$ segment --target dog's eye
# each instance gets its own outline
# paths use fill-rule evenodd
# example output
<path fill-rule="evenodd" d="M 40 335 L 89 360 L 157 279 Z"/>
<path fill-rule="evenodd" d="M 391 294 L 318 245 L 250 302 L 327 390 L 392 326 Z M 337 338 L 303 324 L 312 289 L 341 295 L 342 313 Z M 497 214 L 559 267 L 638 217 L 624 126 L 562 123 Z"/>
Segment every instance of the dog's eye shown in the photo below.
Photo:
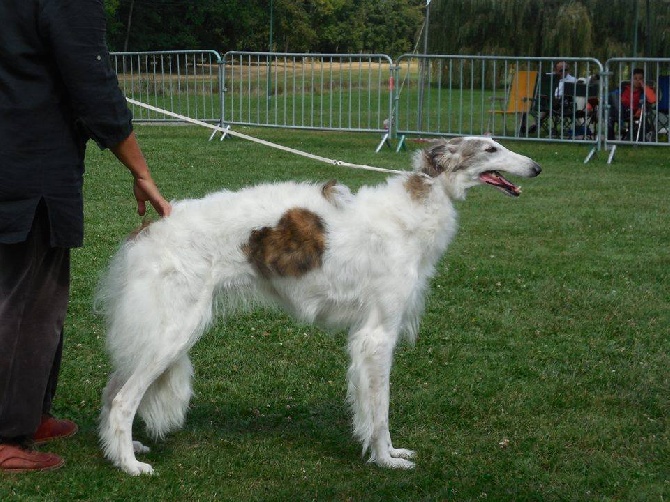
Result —
<path fill-rule="evenodd" d="M 497 148 L 494 146 L 488 146 L 485 151 L 489 153 L 493 153 L 497 151 Z"/>

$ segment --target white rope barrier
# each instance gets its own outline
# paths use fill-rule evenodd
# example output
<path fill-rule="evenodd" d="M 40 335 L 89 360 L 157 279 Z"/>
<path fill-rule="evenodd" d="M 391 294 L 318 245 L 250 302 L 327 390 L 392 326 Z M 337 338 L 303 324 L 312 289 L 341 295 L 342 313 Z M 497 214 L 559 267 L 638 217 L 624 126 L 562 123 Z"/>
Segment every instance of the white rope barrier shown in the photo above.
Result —
<path fill-rule="evenodd" d="M 231 130 L 230 127 L 223 127 L 195 119 L 128 98 L 128 102 L 134 105 L 175 118 L 183 121 L 189 123 L 212 129 L 216 132 L 219 132 L 284 151 L 333 165 L 344 167 L 396 174 L 406 172 L 404 171 L 394 170 L 365 165 L 355 164 L 343 161 L 331 159 L 274 143 Z"/>

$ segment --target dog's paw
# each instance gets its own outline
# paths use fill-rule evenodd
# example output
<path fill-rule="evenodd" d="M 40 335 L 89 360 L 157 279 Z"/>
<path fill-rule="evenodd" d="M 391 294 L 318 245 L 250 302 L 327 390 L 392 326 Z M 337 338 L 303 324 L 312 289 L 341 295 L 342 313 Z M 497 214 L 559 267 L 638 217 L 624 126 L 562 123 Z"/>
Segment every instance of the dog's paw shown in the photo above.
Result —
<path fill-rule="evenodd" d="M 149 464 L 137 461 L 122 466 L 122 470 L 127 473 L 133 476 L 138 476 L 142 474 L 146 474 L 150 475 L 154 474 L 153 467 Z"/>
<path fill-rule="evenodd" d="M 390 457 L 386 458 L 379 458 L 375 460 L 370 461 L 381 467 L 396 469 L 412 469 L 415 467 L 415 463 L 410 461 L 403 458 L 397 458 Z"/>
<path fill-rule="evenodd" d="M 141 442 L 137 441 L 133 441 L 133 448 L 135 453 L 146 453 L 150 452 L 150 448 L 142 444 Z"/>
<path fill-rule="evenodd" d="M 394 448 L 388 444 L 388 447 L 384 447 L 380 455 L 373 452 L 370 458 L 369 462 L 373 463 L 381 467 L 397 469 L 411 469 L 415 467 L 415 463 L 409 460 L 410 459 L 415 457 L 415 452 L 411 450 L 407 449 Z"/>
<path fill-rule="evenodd" d="M 399 458 L 408 460 L 414 458 L 416 455 L 415 451 L 407 449 L 402 449 L 390 448 L 389 453 L 392 458 Z"/>

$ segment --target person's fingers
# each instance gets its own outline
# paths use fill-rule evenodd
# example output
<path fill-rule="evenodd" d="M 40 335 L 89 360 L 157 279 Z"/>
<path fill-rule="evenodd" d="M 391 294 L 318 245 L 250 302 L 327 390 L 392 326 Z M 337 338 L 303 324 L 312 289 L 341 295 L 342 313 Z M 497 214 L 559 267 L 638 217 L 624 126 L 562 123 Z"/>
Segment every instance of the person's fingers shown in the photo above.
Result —
<path fill-rule="evenodd" d="M 138 200 L 137 203 L 137 207 L 138 215 L 143 216 L 146 214 L 146 205 L 145 201 L 142 200 Z"/>

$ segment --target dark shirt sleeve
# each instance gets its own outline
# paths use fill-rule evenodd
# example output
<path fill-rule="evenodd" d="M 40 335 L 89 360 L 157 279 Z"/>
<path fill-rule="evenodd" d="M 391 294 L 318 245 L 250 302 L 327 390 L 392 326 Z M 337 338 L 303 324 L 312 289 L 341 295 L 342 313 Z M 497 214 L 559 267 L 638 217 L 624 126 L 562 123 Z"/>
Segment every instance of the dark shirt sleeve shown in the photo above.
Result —
<path fill-rule="evenodd" d="M 110 64 L 110 60 L 106 44 L 106 23 L 103 0 L 60 0 L 43 3 L 44 8 L 41 14 L 41 32 L 47 36 L 76 121 L 101 148 L 111 147 L 128 137 L 132 130 L 131 115 L 124 97 L 119 87 L 117 77 Z"/>

